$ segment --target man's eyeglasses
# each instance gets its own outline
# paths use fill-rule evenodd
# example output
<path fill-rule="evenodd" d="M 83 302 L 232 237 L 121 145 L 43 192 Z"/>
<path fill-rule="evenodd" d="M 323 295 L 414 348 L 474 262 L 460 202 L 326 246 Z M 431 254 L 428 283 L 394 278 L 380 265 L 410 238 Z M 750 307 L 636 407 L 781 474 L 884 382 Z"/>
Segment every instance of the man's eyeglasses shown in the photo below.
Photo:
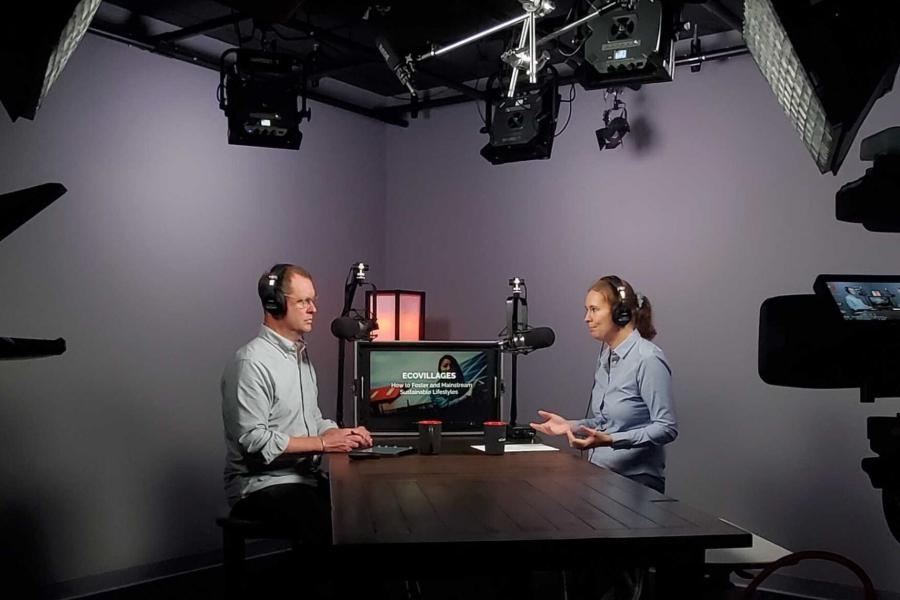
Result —
<path fill-rule="evenodd" d="M 302 298 L 298 298 L 295 296 L 285 294 L 285 297 L 291 298 L 295 298 L 295 304 L 299 309 L 304 310 L 311 306 L 317 306 L 319 301 L 319 297 Z"/>

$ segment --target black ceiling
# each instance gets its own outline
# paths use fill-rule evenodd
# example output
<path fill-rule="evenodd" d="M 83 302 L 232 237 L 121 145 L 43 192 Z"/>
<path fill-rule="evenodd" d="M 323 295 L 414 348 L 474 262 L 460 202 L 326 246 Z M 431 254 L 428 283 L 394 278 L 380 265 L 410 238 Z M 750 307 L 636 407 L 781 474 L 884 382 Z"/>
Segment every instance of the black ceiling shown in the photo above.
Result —
<path fill-rule="evenodd" d="M 418 55 L 428 50 L 431 44 L 445 45 L 522 14 L 520 0 L 448 0 L 424 2 L 420 0 L 234 0 L 217 2 L 210 0 L 112 0 L 105 3 L 127 10 L 131 16 L 123 22 L 104 21 L 102 10 L 91 25 L 91 32 L 140 45 L 149 50 L 217 69 L 219 56 L 191 45 L 202 35 L 228 45 L 260 48 L 261 32 L 274 42 L 278 51 L 309 57 L 315 55 L 314 82 L 336 80 L 378 95 L 372 102 L 350 101 L 333 92 L 313 91 L 311 98 L 393 122 L 409 107 L 409 94 L 387 67 L 374 43 L 378 32 L 386 33 L 399 53 Z M 441 94 L 458 100 L 480 95 L 469 83 L 499 71 L 499 56 L 519 28 L 504 31 L 417 66 L 416 86 L 433 106 Z M 681 20 L 695 25 L 700 36 L 729 30 L 739 26 L 743 0 L 711 0 L 685 3 Z M 591 9 L 588 0 L 555 0 L 556 10 L 539 21 L 539 33 L 555 31 L 579 11 L 584 15 Z M 145 16 L 184 30 L 151 36 Z M 571 35 L 560 37 L 561 46 L 553 48 L 551 62 L 560 64 L 565 58 L 558 52 L 572 51 Z M 684 31 L 680 37 L 689 37 L 692 32 Z M 595 0 L 594 5 L 600 7 L 604 2 Z"/>

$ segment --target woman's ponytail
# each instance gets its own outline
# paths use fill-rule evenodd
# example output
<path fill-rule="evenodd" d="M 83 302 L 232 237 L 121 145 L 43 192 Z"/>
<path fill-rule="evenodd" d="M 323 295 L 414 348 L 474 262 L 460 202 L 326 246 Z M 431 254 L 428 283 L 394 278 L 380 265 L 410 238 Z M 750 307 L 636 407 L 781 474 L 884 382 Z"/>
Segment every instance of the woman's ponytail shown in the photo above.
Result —
<path fill-rule="evenodd" d="M 633 313 L 633 321 L 635 327 L 644 339 L 651 340 L 658 334 L 652 322 L 652 308 L 651 304 L 647 298 L 641 294 L 636 294 L 636 308 Z"/>

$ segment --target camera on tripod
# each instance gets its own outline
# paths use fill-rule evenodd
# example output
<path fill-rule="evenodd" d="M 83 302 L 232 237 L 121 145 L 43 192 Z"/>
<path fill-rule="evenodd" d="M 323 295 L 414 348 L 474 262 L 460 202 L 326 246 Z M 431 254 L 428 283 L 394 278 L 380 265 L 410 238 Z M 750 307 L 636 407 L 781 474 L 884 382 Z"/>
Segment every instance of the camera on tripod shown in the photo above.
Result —
<path fill-rule="evenodd" d="M 900 353 L 900 275 L 829 275 L 818 275 L 813 287 L 815 294 L 772 297 L 762 303 L 760 314 L 758 369 L 760 376 L 766 383 L 791 387 L 826 389 L 859 388 L 861 402 L 869 403 L 878 398 L 900 397 L 900 370 L 896 366 L 896 358 Z M 863 458 L 861 465 L 869 477 L 874 488 L 882 490 L 882 504 L 888 525 L 895 538 L 900 542 L 900 415 L 868 417 L 867 426 L 871 449 L 879 456 Z"/>

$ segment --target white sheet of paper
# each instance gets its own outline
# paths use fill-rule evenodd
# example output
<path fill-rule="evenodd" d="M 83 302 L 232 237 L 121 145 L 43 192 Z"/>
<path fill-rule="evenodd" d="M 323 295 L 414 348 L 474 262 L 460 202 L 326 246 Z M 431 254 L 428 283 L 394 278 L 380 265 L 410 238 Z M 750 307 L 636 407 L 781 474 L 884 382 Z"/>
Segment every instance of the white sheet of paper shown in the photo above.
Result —
<path fill-rule="evenodd" d="M 507 444 L 505 447 L 505 453 L 522 452 L 554 451 L 558 451 L 557 448 L 543 444 Z M 472 445 L 471 447 L 477 450 L 484 452 L 486 447 L 483 445 Z"/>

